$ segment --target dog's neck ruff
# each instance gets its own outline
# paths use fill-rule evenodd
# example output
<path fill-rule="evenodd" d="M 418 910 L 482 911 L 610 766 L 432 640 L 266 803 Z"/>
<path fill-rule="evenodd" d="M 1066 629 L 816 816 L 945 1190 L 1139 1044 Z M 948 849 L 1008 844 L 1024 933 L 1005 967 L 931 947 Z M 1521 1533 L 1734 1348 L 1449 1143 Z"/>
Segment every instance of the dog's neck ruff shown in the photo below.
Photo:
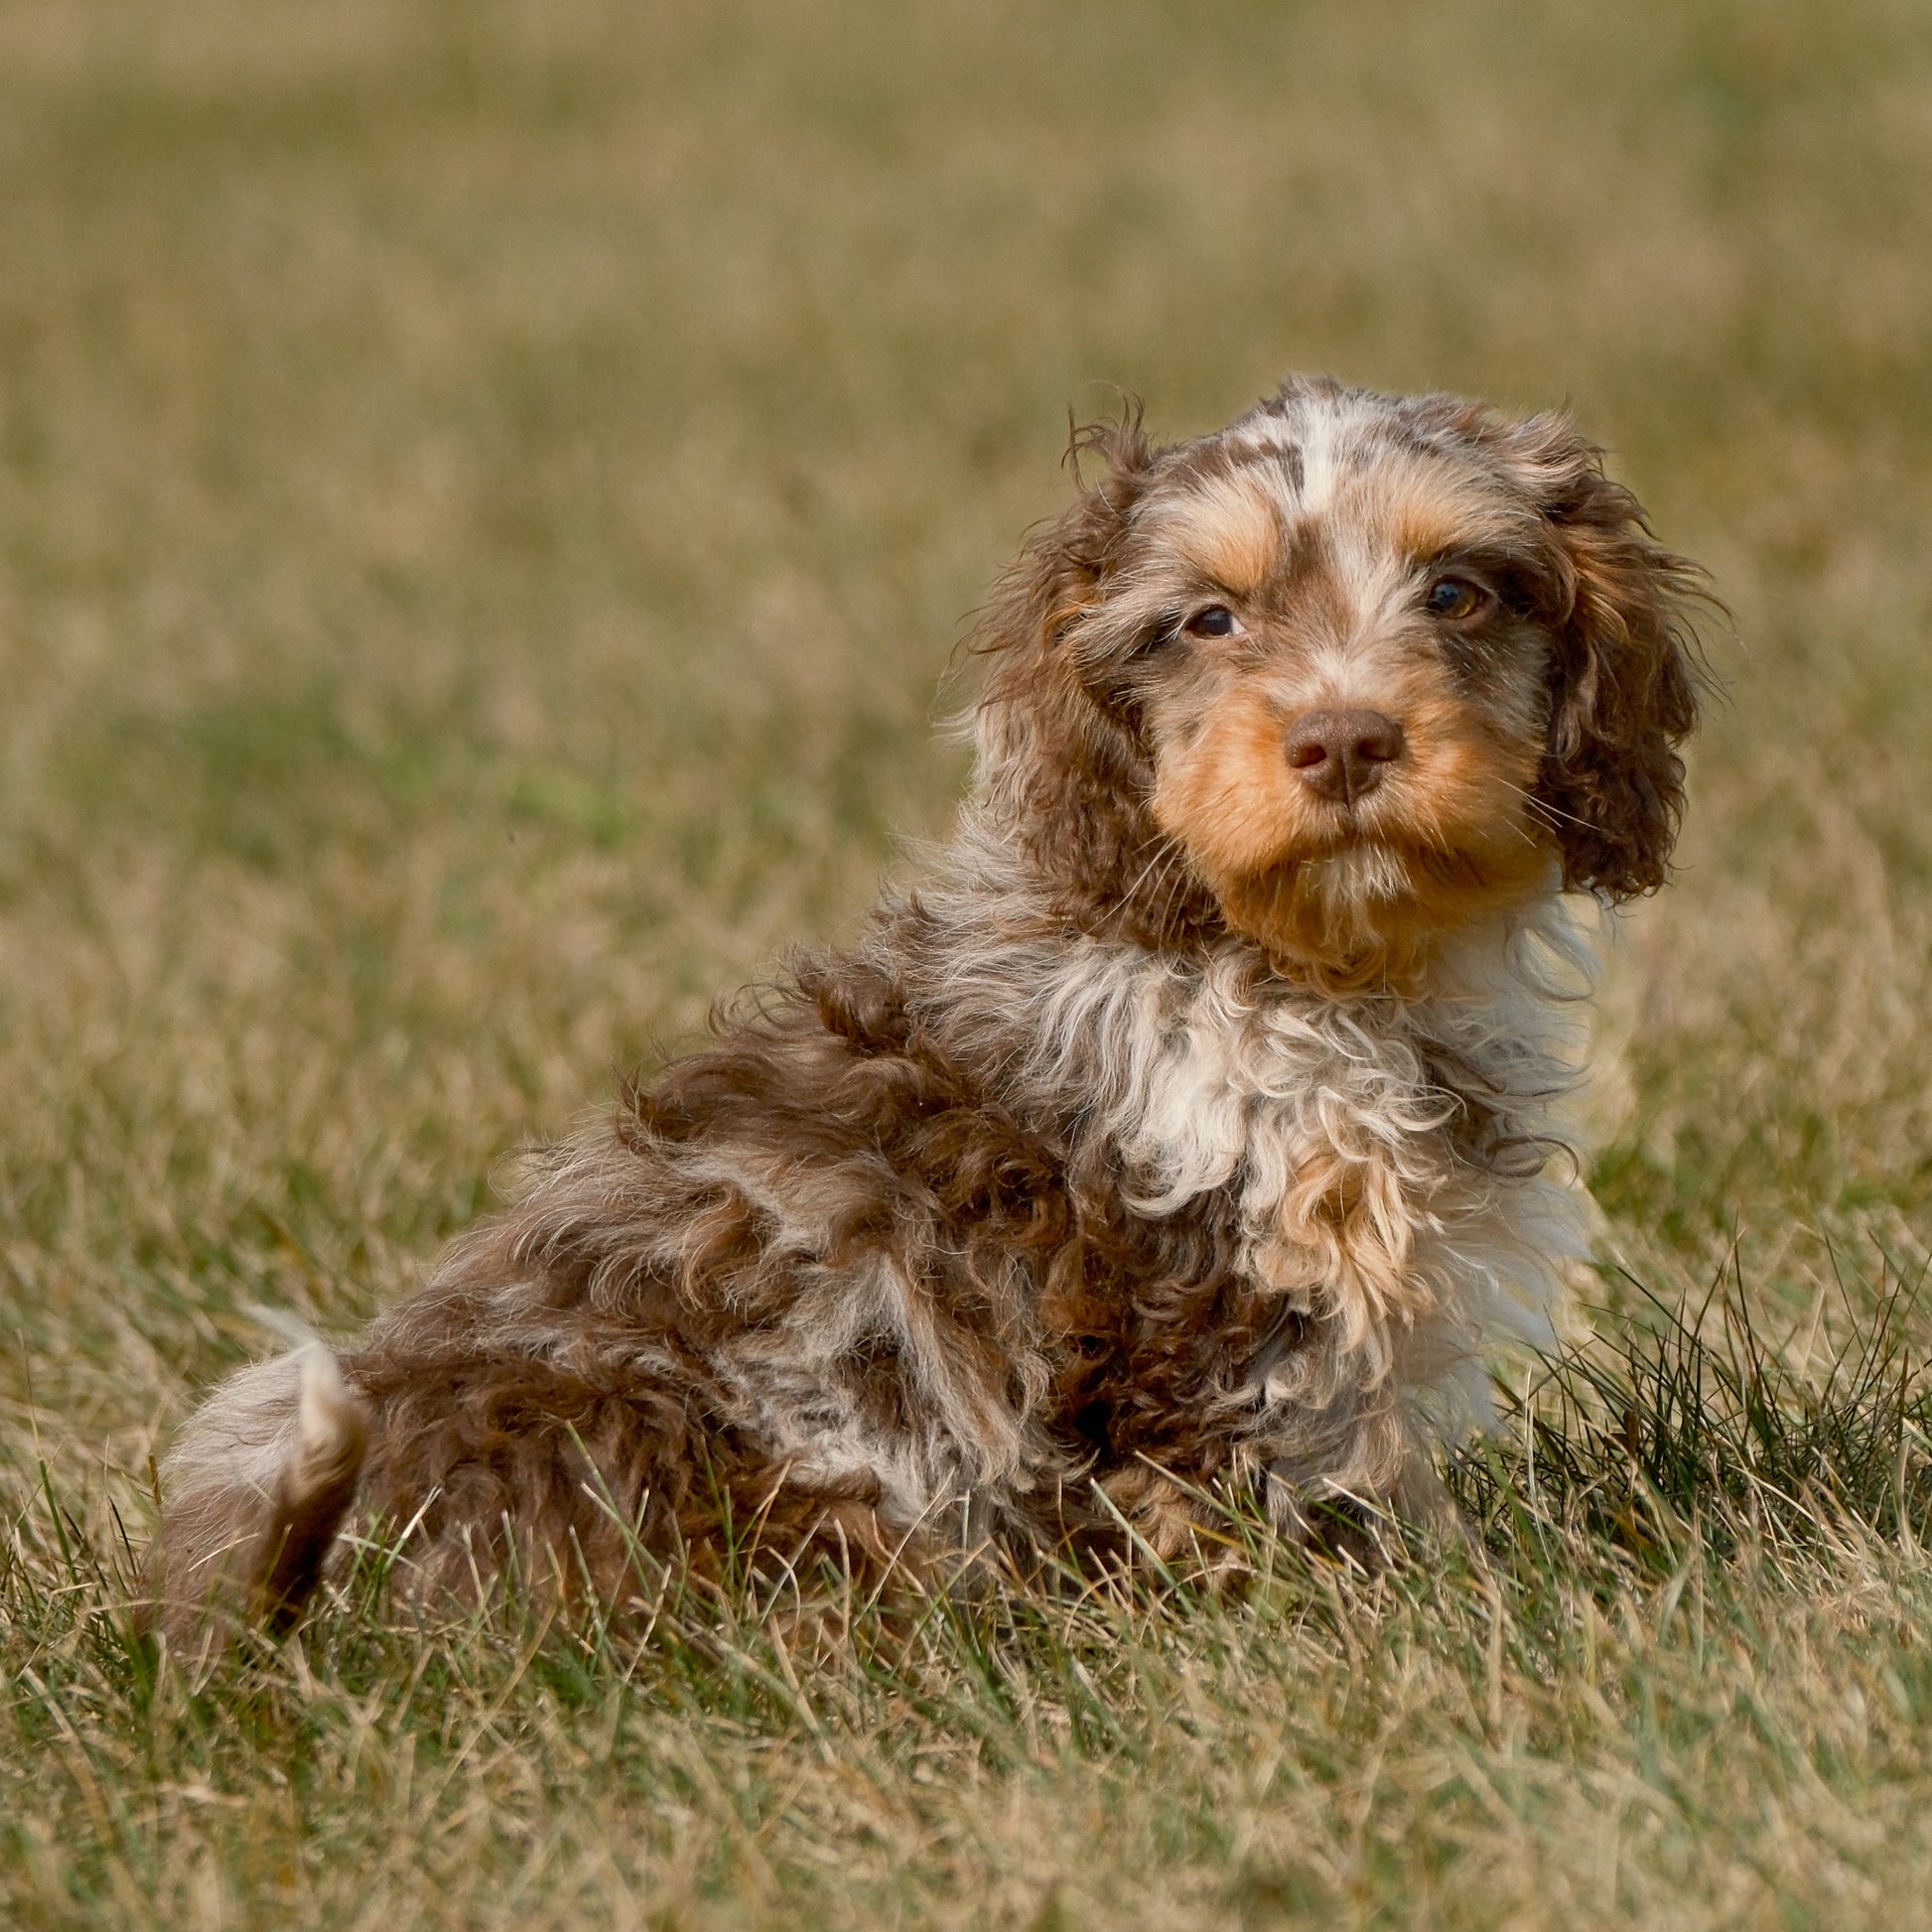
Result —
<path fill-rule="evenodd" d="M 1577 1144 L 1564 1104 L 1578 1086 L 1595 959 L 1587 931 L 1556 886 L 1528 905 L 1446 941 L 1413 988 L 1332 998 L 1276 972 L 1258 947 L 1235 935 L 1176 951 L 1067 931 L 993 825 L 969 812 L 950 848 L 942 885 L 919 900 L 944 936 L 932 1022 L 996 1077 L 1002 1096 L 1027 1116 L 1057 1121 L 1070 1146 L 1110 1168 L 1131 1207 L 1149 1216 L 1173 1215 L 1222 1189 L 1238 1203 L 1244 1273 L 1328 1332 L 1334 1372 L 1363 1392 L 1386 1386 L 1397 1402 L 1449 1400 L 1427 1434 L 1489 1415 L 1483 1357 L 1501 1344 L 1552 1345 L 1566 1305 L 1562 1268 L 1585 1253 L 1586 1194 L 1545 1169 Z"/>

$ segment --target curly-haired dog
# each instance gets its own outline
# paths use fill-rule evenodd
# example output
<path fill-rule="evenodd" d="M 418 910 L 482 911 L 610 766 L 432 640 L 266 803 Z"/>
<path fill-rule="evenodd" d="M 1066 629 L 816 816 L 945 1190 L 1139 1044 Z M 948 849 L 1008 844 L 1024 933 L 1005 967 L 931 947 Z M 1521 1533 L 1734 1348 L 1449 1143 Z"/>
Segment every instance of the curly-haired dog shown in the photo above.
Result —
<path fill-rule="evenodd" d="M 315 1345 L 235 1375 L 191 1422 L 171 1455 L 155 1596 L 178 1637 L 206 1627 L 216 1603 L 280 1626 L 300 1612 L 345 1520 L 406 1528 L 400 1576 L 418 1590 L 488 1588 L 505 1572 L 618 1594 L 639 1549 L 694 1567 L 824 1552 L 862 1569 L 1103 1548 L 1211 1560 L 1215 1495 L 1252 1494 L 1291 1531 L 1323 1499 L 1426 1499 L 1436 1445 L 1484 1410 L 1483 1353 L 1502 1339 L 1547 1340 L 1579 1224 L 1578 1194 L 1546 1174 L 1588 954 L 1564 892 L 1619 901 L 1663 882 L 1696 698 L 1681 619 L 1694 570 L 1650 541 L 1639 506 L 1565 420 L 1298 380 L 1218 434 L 1164 450 L 1132 418 L 1079 439 L 1104 472 L 1022 555 L 985 614 L 976 782 L 944 857 L 917 893 L 886 897 L 856 947 L 801 956 L 779 988 L 721 1024 L 713 1043 L 624 1092 L 607 1126 L 551 1153 L 522 1200 L 458 1242 L 425 1285 L 339 1355 Z"/>

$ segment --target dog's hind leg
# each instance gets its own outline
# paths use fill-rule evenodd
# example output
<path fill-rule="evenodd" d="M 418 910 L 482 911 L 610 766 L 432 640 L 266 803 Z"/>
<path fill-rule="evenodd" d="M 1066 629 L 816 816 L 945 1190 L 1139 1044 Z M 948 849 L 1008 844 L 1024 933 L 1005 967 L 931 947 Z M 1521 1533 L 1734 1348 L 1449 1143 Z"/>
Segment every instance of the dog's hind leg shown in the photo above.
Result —
<path fill-rule="evenodd" d="M 320 1342 L 240 1372 L 218 1389 L 184 1431 L 164 1466 L 164 1520 L 151 1573 L 151 1604 L 171 1642 L 183 1648 L 205 1644 L 222 1618 L 232 1616 L 279 1633 L 297 1621 L 319 1579 L 325 1558 L 352 1501 L 368 1444 L 367 1404 L 346 1385 L 334 1355 Z"/>

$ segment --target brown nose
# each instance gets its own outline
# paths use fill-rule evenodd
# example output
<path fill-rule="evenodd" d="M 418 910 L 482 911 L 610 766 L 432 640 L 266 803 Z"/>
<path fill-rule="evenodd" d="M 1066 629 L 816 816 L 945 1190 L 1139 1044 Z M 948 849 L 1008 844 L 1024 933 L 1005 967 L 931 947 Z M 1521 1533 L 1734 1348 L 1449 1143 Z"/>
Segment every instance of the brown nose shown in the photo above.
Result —
<path fill-rule="evenodd" d="M 1406 744 L 1400 724 L 1385 714 L 1366 709 L 1312 711 L 1297 720 L 1288 733 L 1286 750 L 1289 762 L 1311 788 L 1328 799 L 1350 803 L 1379 784 L 1388 766 L 1402 758 Z"/>

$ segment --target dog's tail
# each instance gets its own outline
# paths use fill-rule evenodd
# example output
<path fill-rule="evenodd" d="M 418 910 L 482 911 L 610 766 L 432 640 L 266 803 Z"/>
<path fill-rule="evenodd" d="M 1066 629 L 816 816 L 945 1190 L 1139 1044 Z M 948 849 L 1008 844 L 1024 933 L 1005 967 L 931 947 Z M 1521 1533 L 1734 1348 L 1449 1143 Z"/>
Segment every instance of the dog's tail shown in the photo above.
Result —
<path fill-rule="evenodd" d="M 321 1577 L 323 1564 L 354 1497 L 369 1439 L 368 1405 L 345 1382 L 334 1353 L 317 1340 L 288 1355 L 245 1369 L 221 1385 L 186 1427 L 163 1466 L 164 1516 L 150 1568 L 149 1611 L 177 1647 L 206 1649 L 225 1620 L 236 1619 L 278 1634 L 295 1624 Z"/>

